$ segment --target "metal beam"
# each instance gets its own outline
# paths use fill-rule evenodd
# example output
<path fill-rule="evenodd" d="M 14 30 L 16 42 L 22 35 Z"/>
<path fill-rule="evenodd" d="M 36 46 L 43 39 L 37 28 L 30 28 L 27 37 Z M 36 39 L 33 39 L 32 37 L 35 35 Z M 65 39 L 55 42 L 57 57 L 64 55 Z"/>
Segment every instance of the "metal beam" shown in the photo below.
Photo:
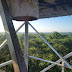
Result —
<path fill-rule="evenodd" d="M 7 39 L 5 40 L 4 41 L 0 46 L 0 50 L 6 45 L 7 41 Z M 22 28 L 25 23 L 24 23 L 18 27 L 16 31 L 16 33 Z"/>
<path fill-rule="evenodd" d="M 62 66 L 63 64 L 62 68 L 62 72 L 64 72 L 64 61 L 62 61 Z"/>
<path fill-rule="evenodd" d="M 40 58 L 32 56 L 29 56 L 29 58 L 31 58 L 39 60 L 46 62 L 55 64 L 61 66 L 63 65 L 55 62 L 54 62 L 47 60 Z"/>
<path fill-rule="evenodd" d="M 7 39 L 5 40 L 4 41 L 0 46 L 0 50 L 6 45 L 7 41 Z"/>
<path fill-rule="evenodd" d="M 43 69 L 41 72 L 44 72 L 50 69 L 56 65 L 57 64 L 51 64 L 51 65 Z M 70 52 L 70 53 L 64 56 L 63 58 L 66 59 L 72 56 L 72 52 Z M 62 60 L 60 59 L 55 62 L 59 63 L 63 61 Z M 67 66 L 66 65 L 66 67 L 67 67 Z"/>
<path fill-rule="evenodd" d="M 0 68 L 12 63 L 12 60 L 5 62 L 0 64 Z"/>
<path fill-rule="evenodd" d="M 32 26 L 29 22 L 29 24 L 37 33 L 45 42 L 57 55 L 68 65 L 68 67 L 72 69 L 71 65 L 64 59 L 63 58 L 52 46 L 48 43 L 46 39 L 44 39 L 44 37 Z"/>
<path fill-rule="evenodd" d="M 51 64 L 51 65 L 47 67 L 41 71 L 39 72 L 44 72 L 55 66 L 57 64 Z M 12 60 L 5 62 L 1 64 L 0 63 L 0 67 L 2 67 L 12 63 Z M 66 59 L 72 56 L 72 52 L 70 52 L 70 53 L 64 56 L 63 58 Z M 58 63 L 59 63 L 63 60 L 59 59 L 59 60 L 55 62 Z M 68 68 L 70 67 L 67 67 L 66 63 L 64 67 Z M 29 56 L 31 59 L 31 57 L 34 58 L 33 56 Z M 23 57 L 25 57 L 24 55 Z"/>
<path fill-rule="evenodd" d="M 28 71 L 28 23 L 29 22 L 25 21 L 25 61 L 27 68 Z"/>
<path fill-rule="evenodd" d="M 12 18 L 10 17 L 9 10 L 7 5 L 6 0 L 0 0 L 0 4 L 2 11 L 1 17 L 2 17 L 4 27 L 6 35 L 7 41 L 8 39 L 8 44 L 11 56 L 14 69 L 14 72 L 27 72 L 27 70 L 23 56 L 21 50 L 17 36 L 12 22 Z"/>
<path fill-rule="evenodd" d="M 6 62 L 0 64 L 0 68 L 12 63 L 12 60 L 10 60 Z M 24 56 L 23 55 L 23 57 L 24 57 Z"/>
<path fill-rule="evenodd" d="M 23 24 L 19 26 L 16 30 L 16 34 L 25 24 L 24 22 Z"/>

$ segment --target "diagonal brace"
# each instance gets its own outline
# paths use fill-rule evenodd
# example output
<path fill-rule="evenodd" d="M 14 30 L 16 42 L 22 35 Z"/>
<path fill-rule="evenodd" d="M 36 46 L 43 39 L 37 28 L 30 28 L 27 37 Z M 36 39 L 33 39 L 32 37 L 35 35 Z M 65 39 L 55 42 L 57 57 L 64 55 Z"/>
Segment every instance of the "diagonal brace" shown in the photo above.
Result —
<path fill-rule="evenodd" d="M 7 41 L 7 39 L 5 40 L 4 41 L 0 46 L 0 50 L 6 45 Z M 16 33 L 23 27 L 25 23 L 24 23 L 18 27 L 16 31 Z"/>
<path fill-rule="evenodd" d="M 32 56 L 29 56 L 29 58 L 31 58 L 42 61 L 49 63 L 55 64 L 61 66 L 63 65 L 52 61 L 51 61 L 40 58 Z"/>
<path fill-rule="evenodd" d="M 52 64 L 42 70 L 41 72 L 44 72 L 50 69 L 56 65 L 57 64 Z M 70 52 L 70 53 L 64 56 L 63 58 L 66 59 L 72 56 L 72 52 Z M 62 60 L 60 59 L 55 62 L 59 63 L 63 61 Z M 66 67 L 66 66 L 65 65 L 65 67 Z"/>
<path fill-rule="evenodd" d="M 57 55 L 66 63 L 68 67 L 72 69 L 71 65 L 58 53 L 47 41 L 48 40 L 44 39 L 44 37 L 32 26 L 29 22 L 29 24 L 37 33 L 45 42 Z"/>

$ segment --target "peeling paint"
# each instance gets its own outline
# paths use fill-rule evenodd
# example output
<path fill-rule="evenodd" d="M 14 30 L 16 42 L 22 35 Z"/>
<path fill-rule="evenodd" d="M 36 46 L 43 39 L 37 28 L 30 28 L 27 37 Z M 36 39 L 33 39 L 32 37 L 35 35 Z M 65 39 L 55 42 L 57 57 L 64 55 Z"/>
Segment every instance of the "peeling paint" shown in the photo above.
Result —
<path fill-rule="evenodd" d="M 72 0 L 38 0 L 38 4 L 39 4 L 39 15 L 40 17 L 39 18 L 45 18 L 46 17 L 46 18 L 50 18 L 50 17 L 66 16 L 66 15 L 72 15 Z M 34 7 L 34 3 L 32 1 L 35 1 L 35 0 L 25 0 L 25 1 L 27 1 L 29 5 L 30 5 L 31 7 Z M 23 3 L 24 0 L 19 0 L 20 2 L 19 3 Z M 51 12 L 49 11 L 49 9 L 52 9 L 52 11 Z M 9 0 L 7 0 L 8 2 Z M 59 11 L 61 11 L 60 13 Z M 54 13 L 55 15 L 53 15 Z M 59 10 L 59 9 L 61 9 Z M 49 12 L 50 12 L 50 13 Z"/>

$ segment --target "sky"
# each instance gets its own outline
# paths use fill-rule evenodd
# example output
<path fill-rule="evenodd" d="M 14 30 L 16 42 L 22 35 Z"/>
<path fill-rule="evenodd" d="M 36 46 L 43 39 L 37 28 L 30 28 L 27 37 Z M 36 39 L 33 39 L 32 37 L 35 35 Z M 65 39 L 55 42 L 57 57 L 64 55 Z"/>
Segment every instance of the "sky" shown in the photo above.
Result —
<path fill-rule="evenodd" d="M 61 17 L 57 17 L 49 18 L 39 19 L 35 21 L 30 21 L 31 24 L 40 32 L 55 32 L 53 31 L 62 32 L 72 32 L 72 16 L 63 16 Z M 24 22 L 19 21 L 21 22 L 17 21 L 14 21 L 13 19 L 13 23 L 16 30 L 20 25 L 24 23 Z M 0 15 L 0 32 L 4 32 L 4 29 L 1 17 Z M 25 32 L 25 26 L 23 26 L 22 29 L 21 28 L 19 32 Z M 29 27 L 29 32 L 35 32 L 30 26 Z"/>

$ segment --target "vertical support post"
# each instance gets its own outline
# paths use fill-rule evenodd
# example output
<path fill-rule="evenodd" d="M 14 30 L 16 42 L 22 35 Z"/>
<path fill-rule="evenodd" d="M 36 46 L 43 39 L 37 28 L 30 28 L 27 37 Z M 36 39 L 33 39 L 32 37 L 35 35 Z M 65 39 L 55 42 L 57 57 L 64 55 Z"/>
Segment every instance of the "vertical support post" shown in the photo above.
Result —
<path fill-rule="evenodd" d="M 25 61 L 27 68 L 28 71 L 28 21 L 25 21 Z"/>
<path fill-rule="evenodd" d="M 64 72 L 64 61 L 62 61 L 62 66 L 63 64 L 62 68 L 62 72 Z"/>
<path fill-rule="evenodd" d="M 6 0 L 0 0 L 0 8 L 2 12 L 1 15 L 2 18 L 5 31 L 7 40 L 8 40 L 8 44 L 11 56 L 14 69 L 14 72 L 27 72 L 27 70 L 23 56 L 21 50 L 17 36 L 12 22 L 12 18 L 10 17 L 9 10 L 7 5 Z"/>

